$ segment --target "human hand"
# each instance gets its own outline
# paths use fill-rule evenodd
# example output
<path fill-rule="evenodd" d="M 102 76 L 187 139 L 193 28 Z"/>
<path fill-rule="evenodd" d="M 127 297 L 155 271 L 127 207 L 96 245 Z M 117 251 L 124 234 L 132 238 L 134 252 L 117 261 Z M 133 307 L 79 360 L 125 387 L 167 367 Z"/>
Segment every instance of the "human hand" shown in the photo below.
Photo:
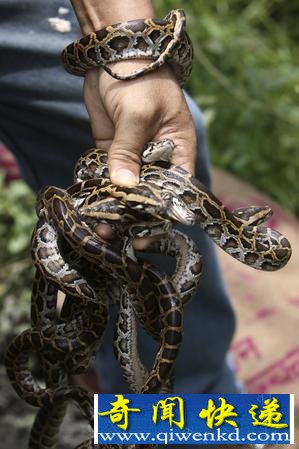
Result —
<path fill-rule="evenodd" d="M 120 81 L 113 78 L 102 69 L 96 69 L 89 71 L 86 75 L 84 87 L 85 102 L 89 115 L 93 134 L 97 147 L 108 150 L 108 163 L 111 180 L 115 184 L 131 186 L 137 184 L 140 170 L 142 152 L 145 144 L 149 141 L 167 138 L 172 139 L 175 144 L 172 160 L 172 164 L 180 166 L 193 174 L 195 169 L 196 147 L 196 136 L 194 123 L 183 94 L 176 80 L 170 67 L 165 65 L 155 72 L 147 74 L 139 79 L 127 81 Z M 141 61 L 128 61 L 114 64 L 113 70 L 128 73 L 148 64 L 148 61 Z M 99 225 L 96 230 L 100 236 L 106 239 L 112 238 L 109 226 Z M 135 239 L 135 249 L 142 249 L 151 241 L 147 239 Z"/>
<path fill-rule="evenodd" d="M 141 161 L 140 157 L 145 144 L 149 141 L 167 138 L 172 139 L 175 145 L 172 160 L 172 164 L 180 166 L 194 174 L 196 150 L 196 136 L 194 124 L 183 94 L 170 67 L 165 65 L 157 71 L 145 75 L 139 79 L 127 81 L 120 81 L 113 78 L 102 69 L 95 69 L 88 72 L 85 79 L 84 92 L 86 105 L 90 118 L 93 135 L 97 146 L 108 150 L 108 161 L 110 176 L 113 183 L 121 185 L 137 185 Z M 129 73 L 149 63 L 141 60 L 115 63 L 113 69 L 122 73 Z"/>

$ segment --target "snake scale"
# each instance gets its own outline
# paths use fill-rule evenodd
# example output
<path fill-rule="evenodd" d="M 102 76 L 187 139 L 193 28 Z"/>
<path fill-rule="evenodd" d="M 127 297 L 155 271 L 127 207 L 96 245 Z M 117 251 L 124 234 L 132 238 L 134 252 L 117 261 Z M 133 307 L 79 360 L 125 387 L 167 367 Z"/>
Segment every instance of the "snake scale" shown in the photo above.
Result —
<path fill-rule="evenodd" d="M 175 224 L 199 225 L 219 247 L 238 260 L 256 269 L 273 271 L 285 266 L 291 255 L 291 247 L 285 236 L 263 225 L 272 212 L 266 207 L 251 207 L 230 211 L 195 178 L 179 167 L 171 167 L 169 162 L 174 145 L 169 139 L 149 144 L 143 154 L 140 182 L 136 187 L 113 186 L 109 177 L 106 151 L 92 148 L 80 158 L 75 168 L 74 184 L 66 190 L 48 186 L 39 193 L 36 210 L 38 219 L 32 238 L 32 257 L 37 271 L 32 292 L 31 327 L 15 338 L 8 348 L 5 361 L 9 378 L 18 395 L 28 403 L 39 408 L 30 436 L 29 449 L 53 449 L 57 446 L 58 434 L 68 401 L 73 401 L 93 427 L 93 399 L 85 390 L 71 383 L 70 376 L 84 372 L 90 366 L 98 349 L 109 318 L 109 301 L 116 301 L 119 309 L 114 340 L 114 348 L 124 376 L 133 392 L 150 393 L 171 391 L 174 374 L 174 365 L 181 343 L 183 331 L 183 308 L 193 295 L 201 278 L 202 262 L 200 254 L 192 241 L 174 228 Z M 131 79 L 153 70 L 167 62 L 172 66 L 181 86 L 192 69 L 192 45 L 185 31 L 185 17 L 182 10 L 174 10 L 164 20 L 146 19 L 113 25 L 76 41 L 63 51 L 63 61 L 67 71 L 81 76 L 90 68 L 100 65 L 117 79 Z M 176 267 L 172 276 L 165 275 L 150 263 L 140 259 L 134 250 L 133 239 L 147 236 L 157 236 L 145 251 L 176 257 Z M 151 371 L 144 367 L 137 350 L 137 321 L 159 345 Z M 107 67 L 111 62 L 140 57 L 153 60 L 146 68 L 122 77 Z M 94 231 L 100 222 L 110 223 L 116 238 L 112 241 L 105 241 Z M 31 370 L 30 361 L 32 354 L 36 354 L 41 364 L 45 385 L 40 385 Z M 66 295 L 61 311 L 57 312 L 57 295 L 59 289 Z M 75 449 L 89 449 L 94 447 L 91 439 L 78 445 Z M 120 447 L 116 445 L 99 445 L 99 449 Z M 131 449 L 135 445 L 123 445 Z"/>
<path fill-rule="evenodd" d="M 62 61 L 65 68 L 69 73 L 79 76 L 84 76 L 87 70 L 100 66 L 113 77 L 120 80 L 128 80 L 136 78 L 157 69 L 166 62 L 170 64 L 181 86 L 183 86 L 191 72 L 192 66 L 193 50 L 191 41 L 185 30 L 186 20 L 184 10 L 178 9 L 172 11 L 162 20 L 152 18 L 141 20 L 134 20 L 109 26 L 75 41 L 66 47 L 62 54 Z M 149 59 L 153 61 L 146 67 L 127 75 L 121 75 L 112 70 L 108 65 L 114 62 L 136 58 Z"/>
<path fill-rule="evenodd" d="M 69 375 L 86 371 L 97 350 L 108 319 L 108 304 L 107 289 L 115 295 L 119 304 L 119 312 L 114 341 L 115 352 L 129 385 L 134 392 L 149 392 L 170 391 L 174 364 L 180 345 L 182 334 L 183 307 L 193 294 L 200 278 L 202 265 L 201 257 L 193 242 L 173 227 L 173 223 L 197 224 L 227 253 L 242 262 L 257 269 L 272 271 L 283 267 L 290 258 L 291 250 L 288 240 L 277 231 L 263 226 L 271 211 L 266 207 L 249 207 L 231 212 L 195 178 L 179 167 L 170 167 L 168 162 L 156 161 L 143 164 L 139 184 L 135 187 L 121 187 L 113 185 L 108 177 L 107 152 L 93 148 L 81 157 L 75 169 L 75 183 L 66 190 L 50 187 L 41 190 L 37 204 L 38 223 L 32 237 L 32 256 L 37 269 L 32 296 L 32 327 L 21 334 L 9 346 L 6 357 L 7 372 L 16 391 L 25 401 L 40 408 L 31 433 L 29 449 L 55 447 L 59 428 L 66 410 L 66 402 L 72 399 L 93 426 L 93 402 L 87 391 L 69 384 Z M 161 274 L 154 266 L 137 259 L 132 246 L 135 236 L 159 235 L 146 250 L 176 257 L 176 268 L 172 278 Z M 148 374 L 139 358 L 136 343 L 136 319 L 160 345 L 152 369 Z M 46 382 L 46 388 L 39 387 L 28 366 L 31 353 L 39 353 Z M 118 237 L 116 244 L 102 240 L 93 230 L 101 220 L 110 223 Z M 147 146 L 148 160 L 153 152 L 160 159 L 165 153 L 168 160 L 173 148 L 173 142 L 167 140 Z M 56 305 L 58 288 L 67 295 L 59 318 L 57 315 Z M 80 449 L 92 447 L 92 440 L 78 445 Z"/>

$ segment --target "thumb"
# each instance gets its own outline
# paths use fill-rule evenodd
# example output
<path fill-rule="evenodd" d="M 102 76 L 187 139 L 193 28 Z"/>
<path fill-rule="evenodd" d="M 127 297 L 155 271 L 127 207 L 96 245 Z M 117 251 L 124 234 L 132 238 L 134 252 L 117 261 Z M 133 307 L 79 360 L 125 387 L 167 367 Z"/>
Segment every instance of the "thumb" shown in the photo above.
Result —
<path fill-rule="evenodd" d="M 141 164 L 141 156 L 145 143 L 149 140 L 147 136 L 148 132 L 144 132 L 144 128 L 141 121 L 139 123 L 129 120 L 120 120 L 117 125 L 114 138 L 108 153 L 108 166 L 111 180 L 114 184 L 128 186 L 133 186 L 138 184 Z"/>

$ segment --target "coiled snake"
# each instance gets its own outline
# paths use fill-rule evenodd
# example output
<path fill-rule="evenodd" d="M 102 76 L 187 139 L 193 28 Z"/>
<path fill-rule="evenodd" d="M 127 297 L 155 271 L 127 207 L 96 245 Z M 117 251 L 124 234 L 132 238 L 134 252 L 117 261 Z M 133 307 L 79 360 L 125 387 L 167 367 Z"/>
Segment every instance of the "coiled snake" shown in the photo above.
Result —
<path fill-rule="evenodd" d="M 65 68 L 69 73 L 80 76 L 85 75 L 86 71 L 92 68 L 100 66 L 116 79 L 129 80 L 145 74 L 157 69 L 166 62 L 170 64 L 181 86 L 183 86 L 190 73 L 192 68 L 193 48 L 189 37 L 185 30 L 185 14 L 183 10 L 179 9 L 172 11 L 162 20 L 152 18 L 140 20 L 134 20 L 109 26 L 75 41 L 66 47 L 62 54 L 62 61 Z M 153 60 L 148 66 L 132 73 L 127 75 L 121 75 L 110 69 L 109 64 L 117 61 L 138 58 Z"/>
<path fill-rule="evenodd" d="M 7 351 L 6 362 L 8 374 L 17 393 L 27 402 L 40 408 L 31 435 L 29 448 L 55 448 L 58 431 L 68 400 L 74 400 L 91 424 L 93 419 L 92 400 L 83 389 L 69 384 L 69 374 L 79 373 L 87 369 L 98 347 L 107 322 L 108 310 L 107 287 L 117 294 L 120 309 L 115 340 L 116 354 L 132 390 L 136 392 L 156 392 L 170 390 L 174 362 L 178 352 L 182 335 L 182 308 L 194 292 L 201 274 L 201 258 L 193 243 L 183 235 L 172 228 L 172 223 L 198 224 L 227 253 L 254 268 L 270 271 L 278 269 L 286 264 L 292 254 L 288 240 L 278 232 L 260 224 L 270 216 L 269 208 L 250 207 L 231 212 L 196 179 L 179 167 L 170 168 L 167 162 L 150 162 L 142 166 L 140 182 L 136 187 L 126 188 L 112 185 L 108 176 L 106 151 L 94 149 L 80 157 L 75 172 L 75 183 L 67 190 L 48 187 L 40 193 L 37 208 L 39 218 L 32 240 L 33 260 L 37 268 L 32 297 L 32 328 L 24 332 L 13 341 Z M 176 270 L 172 278 L 168 278 L 146 262 L 137 261 L 131 242 L 136 236 L 153 235 L 162 232 L 163 236 L 153 242 L 148 250 L 178 257 Z M 139 359 L 134 339 L 135 317 L 160 345 L 152 370 L 148 374 Z M 32 352 L 40 354 L 47 387 L 41 389 L 29 369 L 29 357 Z M 110 223 L 120 238 L 116 244 L 104 242 L 92 229 L 102 220 Z M 154 149 L 160 158 L 160 148 L 169 155 L 173 147 L 172 142 L 167 140 L 147 147 L 148 158 Z M 58 288 L 67 294 L 60 318 L 56 317 L 56 297 Z M 80 449 L 93 446 L 90 440 L 79 445 Z"/>

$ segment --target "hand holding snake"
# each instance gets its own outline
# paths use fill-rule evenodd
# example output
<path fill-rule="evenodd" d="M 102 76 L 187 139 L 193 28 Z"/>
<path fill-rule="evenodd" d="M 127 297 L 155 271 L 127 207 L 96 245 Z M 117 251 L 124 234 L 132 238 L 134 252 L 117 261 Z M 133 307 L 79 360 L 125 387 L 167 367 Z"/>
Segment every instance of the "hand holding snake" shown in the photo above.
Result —
<path fill-rule="evenodd" d="M 85 101 L 97 147 L 109 150 L 109 170 L 111 179 L 115 184 L 132 185 L 137 185 L 141 161 L 141 152 L 147 141 L 154 140 L 161 140 L 167 137 L 176 142 L 176 146 L 172 163 L 182 166 L 189 172 L 194 172 L 196 149 L 196 140 L 194 123 L 182 92 L 169 67 L 163 66 L 156 72 L 148 74 L 145 80 L 133 80 L 129 83 L 113 79 L 104 70 L 96 69 L 87 73 L 85 80 Z M 124 61 L 117 64 L 131 71 L 133 67 L 127 68 L 129 64 L 135 66 L 139 61 Z M 124 172 L 117 172 L 120 170 L 127 170 Z"/>
<path fill-rule="evenodd" d="M 115 124 L 121 132 L 115 136 L 109 156 L 105 150 L 93 149 L 81 157 L 75 169 L 75 183 L 66 190 L 48 187 L 40 193 L 37 205 L 38 223 L 33 235 L 32 246 L 33 260 L 37 269 L 32 298 L 32 327 L 16 338 L 9 347 L 6 358 L 8 373 L 14 387 L 20 396 L 30 404 L 41 407 L 31 433 L 30 448 L 54 448 L 60 424 L 65 412 L 65 402 L 73 399 L 92 426 L 92 402 L 87 393 L 69 384 L 68 374 L 82 372 L 87 368 L 97 349 L 106 324 L 108 312 L 109 288 L 116 296 L 119 306 L 119 316 L 114 343 L 117 356 L 127 380 L 134 391 L 148 392 L 167 391 L 171 388 L 174 363 L 181 343 L 183 307 L 193 294 L 201 273 L 201 258 L 193 243 L 172 228 L 175 223 L 197 224 L 223 249 L 238 260 L 257 269 L 272 271 L 283 267 L 290 258 L 291 250 L 288 240 L 278 232 L 263 225 L 270 213 L 269 208 L 245 208 L 231 212 L 210 192 L 183 167 L 192 172 L 195 144 L 193 125 L 182 102 L 182 95 L 175 94 L 177 109 L 168 115 L 160 109 L 158 96 L 151 103 L 150 119 L 146 118 L 138 85 L 146 85 L 135 80 L 136 96 L 132 95 L 135 110 L 130 109 L 130 132 L 136 136 L 135 145 L 129 144 L 125 138 L 127 131 L 123 107 L 127 108 L 131 101 L 124 86 L 120 98 L 112 84 L 121 82 L 109 80 L 103 95 L 92 101 L 87 82 L 86 92 L 94 133 L 98 130 L 91 117 L 104 118 L 105 133 L 98 141 L 105 147 L 111 142 Z M 156 47 L 162 47 L 161 54 L 145 68 L 129 77 L 140 76 L 170 60 L 181 83 L 190 71 L 190 57 L 192 53 L 187 35 L 183 33 L 185 15 L 179 10 L 171 13 L 163 23 L 149 19 L 110 27 L 70 45 L 64 52 L 65 62 L 70 71 L 82 73 L 100 60 L 107 72 L 122 80 L 122 75 L 114 73 L 105 63 L 117 61 L 119 43 L 125 53 L 134 47 L 137 56 L 149 50 L 153 56 Z M 151 244 L 150 251 L 171 255 L 177 258 L 176 270 L 171 278 L 160 273 L 155 267 L 137 260 L 132 244 L 134 238 L 154 235 L 162 232 L 163 236 Z M 160 345 L 151 371 L 147 372 L 142 365 L 134 342 L 135 318 Z M 29 356 L 36 351 L 41 357 L 46 383 L 45 389 L 37 384 L 29 368 Z M 96 226 L 103 221 L 112 225 L 119 238 L 115 244 L 104 240 L 95 232 Z M 145 162 L 137 185 L 139 153 L 148 134 L 148 129 L 161 143 L 148 144 Z M 123 170 L 132 169 L 135 175 L 134 183 L 127 179 L 122 182 L 114 171 L 117 167 Z M 56 298 L 58 288 L 67 294 L 60 318 L 56 312 Z M 139 135 L 137 118 L 142 117 L 145 128 Z M 169 93 L 162 89 L 158 94 L 166 104 Z M 93 86 L 98 82 L 98 75 L 91 72 L 90 79 Z M 189 156 L 184 156 L 180 149 L 183 144 L 190 150 Z M 77 446 L 81 449 L 93 447 L 90 441 Z M 131 33 L 137 26 L 141 40 Z M 180 166 L 169 167 L 169 157 Z M 184 131 L 175 131 L 176 125 L 184 125 Z M 169 139 L 161 140 L 166 135 L 176 140 L 176 145 Z M 151 155 L 162 148 L 159 157 Z M 187 130 L 190 134 L 189 140 L 183 133 Z M 182 110 L 183 121 L 177 121 Z M 106 100 L 104 117 L 102 106 Z M 149 83 L 151 94 L 154 85 Z M 159 121 L 158 127 L 152 117 Z M 149 46 L 145 50 L 143 41 Z M 108 177 L 109 167 L 112 179 Z"/>
<path fill-rule="evenodd" d="M 107 56 L 105 68 L 113 71 L 108 73 L 99 67 L 86 71 L 84 90 L 86 107 L 89 113 L 93 134 L 97 147 L 108 150 L 110 175 L 113 184 L 136 185 L 138 181 L 142 149 L 148 141 L 170 138 L 177 143 L 172 158 L 172 164 L 181 166 L 191 173 L 195 173 L 196 137 L 194 124 L 180 87 L 183 81 L 175 76 L 180 66 L 185 79 L 191 73 L 192 47 L 187 34 L 183 33 L 185 20 L 184 13 L 180 10 L 171 13 L 165 21 L 167 27 L 160 21 L 149 21 L 147 27 L 143 29 L 129 24 L 119 29 L 114 27 L 116 43 L 122 50 L 116 51 L 109 34 L 101 41 L 100 37 L 96 40 L 95 51 L 103 43 L 103 51 Z M 171 33 L 175 33 L 167 48 L 160 52 L 165 58 L 173 45 L 184 43 L 179 55 L 180 63 L 157 65 L 155 71 L 148 72 L 150 53 L 157 59 L 157 55 L 171 37 Z M 73 58 L 81 46 L 79 42 L 66 48 L 63 54 L 64 67 L 72 73 L 76 63 Z M 146 77 L 134 79 L 127 83 L 108 75 L 117 73 L 127 79 L 127 75 L 138 71 L 147 73 Z M 151 2 L 136 3 L 138 10 Z M 117 174 L 118 169 L 128 170 L 134 175 L 124 172 Z M 138 41 L 132 39 L 138 28 Z M 126 60 L 126 45 L 128 50 L 130 60 Z M 118 6 L 122 11 L 123 7 L 120 1 Z M 125 8 L 131 7 L 127 2 Z M 119 13 L 127 14 L 127 10 Z M 123 51 L 124 57 L 120 56 Z"/>

